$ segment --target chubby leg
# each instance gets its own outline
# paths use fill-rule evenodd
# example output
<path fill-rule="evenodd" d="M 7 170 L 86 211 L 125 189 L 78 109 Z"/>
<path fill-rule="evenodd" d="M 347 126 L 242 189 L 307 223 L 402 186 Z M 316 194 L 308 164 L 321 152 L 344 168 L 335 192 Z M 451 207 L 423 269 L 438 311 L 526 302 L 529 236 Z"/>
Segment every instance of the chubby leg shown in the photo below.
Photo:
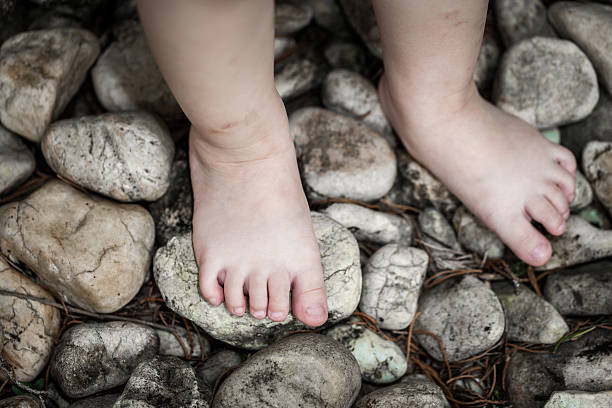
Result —
<path fill-rule="evenodd" d="M 310 326 L 318 326 L 327 320 L 327 307 L 318 246 L 313 232 L 308 205 L 301 186 L 294 149 L 283 104 L 274 87 L 273 68 L 273 0 L 268 0 L 139 0 L 138 5 L 144 28 L 161 71 L 192 124 L 190 135 L 190 164 L 194 196 L 193 239 L 195 255 L 199 266 L 201 292 L 210 303 L 217 305 L 223 302 L 232 314 L 241 315 L 246 311 L 247 293 L 250 313 L 255 317 L 283 321 L 289 311 L 290 289 L 294 316 Z"/>
<path fill-rule="evenodd" d="M 569 212 L 568 204 L 574 197 L 576 161 L 569 151 L 548 141 L 525 122 L 498 109 L 483 99 L 477 92 L 472 77 L 482 38 L 487 4 L 486 0 L 459 2 L 452 0 L 373 0 L 382 40 L 385 73 L 379 84 L 379 94 L 385 111 L 408 151 L 447 185 L 453 193 L 509 246 L 519 258 L 532 265 L 543 265 L 551 255 L 550 242 L 530 224 L 532 220 L 539 222 L 553 235 L 562 235 Z"/>

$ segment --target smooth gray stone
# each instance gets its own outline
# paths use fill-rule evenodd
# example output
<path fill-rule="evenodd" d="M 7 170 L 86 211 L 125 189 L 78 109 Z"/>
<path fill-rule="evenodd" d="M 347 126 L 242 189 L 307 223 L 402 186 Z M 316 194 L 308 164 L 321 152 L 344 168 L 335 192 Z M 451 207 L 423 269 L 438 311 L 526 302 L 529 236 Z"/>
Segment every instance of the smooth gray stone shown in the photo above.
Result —
<path fill-rule="evenodd" d="M 274 42 L 274 55 L 275 59 L 283 55 L 287 51 L 294 47 L 295 47 L 296 43 L 294 39 L 290 37 L 275 37 Z"/>
<path fill-rule="evenodd" d="M 373 8 L 370 0 L 338 0 L 349 22 L 354 29 L 365 44 L 369 51 L 378 58 L 382 58 L 382 47 L 379 30 Z"/>
<path fill-rule="evenodd" d="M 232 350 L 222 349 L 207 357 L 204 363 L 197 368 L 196 374 L 199 380 L 212 387 L 214 386 L 218 378 L 225 372 L 231 368 L 238 366 L 245 360 L 244 356 L 237 352 Z"/>
<path fill-rule="evenodd" d="M 450 406 L 441 389 L 436 385 L 428 381 L 411 381 L 413 382 L 395 384 L 375 391 L 364 396 L 355 404 L 354 408 L 401 408 L 412 407 L 435 408 L 449 408 Z"/>
<path fill-rule="evenodd" d="M 595 108 L 591 114 L 584 119 L 576 123 L 570 124 L 561 128 L 561 135 L 562 133 L 561 143 L 572 151 L 578 160 L 581 160 L 584 147 L 587 143 L 593 140 L 612 142 L 612 97 L 605 92 L 601 92 L 599 100 Z"/>
<path fill-rule="evenodd" d="M 431 207 L 427 207 L 418 215 L 418 222 L 420 230 L 423 234 L 432 239 L 442 246 L 452 249 L 459 250 L 459 246 L 455 232 L 451 225 L 441 212 Z"/>
<path fill-rule="evenodd" d="M 493 259 L 501 258 L 504 254 L 505 249 L 505 245 L 497 235 L 485 226 L 472 214 L 465 208 L 465 207 L 461 207 L 454 213 L 453 222 L 459 232 L 459 241 L 463 247 L 469 251 L 474 252 L 484 258 Z"/>
<path fill-rule="evenodd" d="M 34 171 L 36 166 L 34 155 L 17 135 L 0 126 L 0 196 L 7 193 L 16 188 L 29 178 Z"/>
<path fill-rule="evenodd" d="M 293 34 L 307 26 L 313 18 L 313 10 L 308 3 L 304 2 L 299 3 L 281 2 L 277 2 L 274 9 L 275 13 L 274 23 L 276 35 L 289 35 Z"/>
<path fill-rule="evenodd" d="M 576 175 L 575 184 L 576 182 L 575 195 L 576 193 L 574 200 L 570 203 L 569 207 L 572 212 L 576 212 L 589 206 L 593 199 L 593 190 L 589 182 L 580 170 L 576 170 Z"/>
<path fill-rule="evenodd" d="M 191 330 L 191 340 L 193 343 L 193 348 L 190 344 L 190 338 L 185 328 L 178 326 L 173 328 L 180 338 L 186 349 L 186 351 L 173 333 L 169 331 L 157 329 L 155 330 L 160 340 L 159 351 L 159 355 L 172 356 L 187 359 L 185 352 L 190 353 L 191 359 L 199 359 L 202 355 L 207 356 L 210 354 L 211 348 L 210 341 L 204 336 L 198 336 Z M 204 350 L 202 353 L 202 346 Z"/>
<path fill-rule="evenodd" d="M 596 393 L 592 393 L 576 391 L 556 391 L 551 396 L 544 408 L 600 408 L 612 406 L 612 391 L 603 391 Z"/>
<path fill-rule="evenodd" d="M 546 8 L 541 0 L 496 0 L 494 4 L 497 26 L 504 42 L 507 47 L 521 40 L 537 36 L 556 37 L 555 33 L 547 19 Z"/>
<path fill-rule="evenodd" d="M 315 87 L 320 83 L 321 77 L 320 69 L 315 62 L 307 58 L 293 58 L 285 63 L 275 74 L 274 79 L 276 89 L 283 100 L 289 100 L 297 97 L 309 91 Z"/>
<path fill-rule="evenodd" d="M 351 37 L 353 34 L 350 29 L 344 16 L 339 4 L 336 0 L 307 0 L 306 2 L 310 5 L 313 10 L 316 24 L 326 29 L 334 34 L 334 36 L 344 38 Z"/>

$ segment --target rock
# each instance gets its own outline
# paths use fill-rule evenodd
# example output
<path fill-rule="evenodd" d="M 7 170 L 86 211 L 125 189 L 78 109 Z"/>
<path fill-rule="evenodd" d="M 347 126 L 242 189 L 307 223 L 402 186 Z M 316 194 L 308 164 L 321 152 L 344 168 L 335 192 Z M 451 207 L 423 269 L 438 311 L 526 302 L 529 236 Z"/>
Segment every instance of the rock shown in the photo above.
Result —
<path fill-rule="evenodd" d="M 579 211 L 578 216 L 579 216 L 595 226 L 599 228 L 606 228 L 609 224 L 609 220 L 608 222 L 607 216 L 599 207 L 595 207 L 591 205 Z"/>
<path fill-rule="evenodd" d="M 118 398 L 120 394 L 109 394 L 105 395 L 79 400 L 72 404 L 69 408 L 113 408 L 114 404 Z"/>
<path fill-rule="evenodd" d="M 541 37 L 535 37 L 520 42 L 508 49 L 501 60 L 497 75 L 493 98 L 499 108 L 518 117 L 539 128 L 548 128 L 582 120 L 593 111 L 599 97 L 596 73 L 586 55 L 571 41 Z"/>
<path fill-rule="evenodd" d="M 290 116 L 290 129 L 302 167 L 302 175 L 307 193 L 314 198 L 346 198 L 365 201 L 375 200 L 385 195 L 391 188 L 396 176 L 396 161 L 395 156 L 389 145 L 382 136 L 356 120 L 321 108 L 312 107 L 300 109 Z"/>
<path fill-rule="evenodd" d="M 336 41 L 331 43 L 324 49 L 323 53 L 326 60 L 332 68 L 339 69 L 344 69 L 360 73 L 364 73 L 366 69 L 366 57 L 365 52 L 361 46 L 350 42 L 340 42 Z"/>
<path fill-rule="evenodd" d="M 313 9 L 305 2 L 297 3 L 299 2 L 291 3 L 280 2 L 275 5 L 275 15 L 274 22 L 276 35 L 289 35 L 293 34 L 307 26 L 313 18 Z"/>
<path fill-rule="evenodd" d="M 576 177 L 575 184 L 576 182 L 575 195 L 576 193 L 574 200 L 570 204 L 570 210 L 574 212 L 578 211 L 589 206 L 593 199 L 593 191 L 591 186 L 589 182 L 583 174 L 578 170 L 576 170 Z"/>
<path fill-rule="evenodd" d="M 318 25 L 326 29 L 334 34 L 334 36 L 345 38 L 352 36 L 345 18 L 339 5 L 336 0 L 307 0 L 307 2 L 313 10 L 314 14 L 314 19 L 317 24 Z"/>
<path fill-rule="evenodd" d="M 129 322 L 114 321 L 105 323 L 86 323 L 74 326 L 64 333 L 55 351 L 51 365 L 51 374 L 64 393 L 73 398 L 78 398 L 91 395 L 101 391 L 111 389 L 126 382 L 137 365 L 142 361 L 153 357 L 158 353 L 160 341 L 154 329 L 144 326 Z"/>
<path fill-rule="evenodd" d="M 490 348 L 496 344 L 503 335 L 505 322 L 503 309 L 497 297 L 483 282 L 472 276 L 467 275 L 463 278 L 448 280 L 423 293 L 419 301 L 419 309 L 422 313 L 415 323 L 415 329 L 430 332 L 438 336 L 443 343 L 448 360 L 453 362 L 469 358 Z M 433 337 L 425 335 L 417 335 L 418 341 L 430 355 L 439 360 L 444 360 L 438 343 Z"/>
<path fill-rule="evenodd" d="M 165 245 L 170 238 L 177 235 L 181 235 L 192 230 L 193 204 L 193 194 L 191 184 L 189 165 L 187 159 L 176 159 L 173 163 L 170 171 L 169 180 L 169 186 L 167 192 L 158 200 L 149 204 L 149 209 L 155 222 L 157 244 L 161 246 Z"/>
<path fill-rule="evenodd" d="M 191 407 L 196 408 L 209 408 L 208 402 L 201 398 L 194 370 L 188 363 L 175 357 L 156 357 L 142 362 L 135 368 L 122 393 L 115 403 L 114 408 L 160 407 L 175 408 Z"/>
<path fill-rule="evenodd" d="M 350 23 L 371 53 L 378 58 L 382 58 L 382 48 L 379 30 L 373 8 L 370 0 L 339 0 L 345 14 Z"/>
<path fill-rule="evenodd" d="M 30 150 L 20 139 L 17 135 L 0 126 L 0 196 L 9 192 L 20 185 L 29 178 L 34 171 L 36 166 L 34 155 Z"/>
<path fill-rule="evenodd" d="M 424 167 L 412 158 L 402 149 L 396 150 L 399 174 L 398 181 L 389 194 L 390 200 L 398 204 L 409 205 L 419 208 L 424 208 L 432 206 L 446 215 L 452 215 L 458 206 L 458 201 L 444 185 Z"/>
<path fill-rule="evenodd" d="M 581 217 L 571 215 L 566 223 L 566 231 L 563 235 L 556 237 L 549 237 L 553 250 L 552 255 L 548 262 L 544 265 L 536 268 L 536 270 L 547 270 L 570 266 L 606 257 L 612 255 L 612 231 L 608 230 L 601 230 L 593 226 Z"/>
<path fill-rule="evenodd" d="M 274 57 L 275 59 L 283 55 L 287 51 L 294 47 L 295 47 L 296 43 L 294 39 L 289 37 L 276 37 L 274 40 Z"/>
<path fill-rule="evenodd" d="M 283 100 L 288 100 L 301 95 L 312 89 L 318 85 L 320 78 L 320 74 L 318 66 L 312 61 L 306 58 L 294 58 L 283 65 L 281 69 L 275 74 L 274 79 L 276 89 Z"/>
<path fill-rule="evenodd" d="M 601 92 L 599 101 L 591 114 L 583 120 L 579 122 L 565 126 L 561 129 L 562 137 L 562 144 L 570 149 L 579 160 L 582 156 L 582 152 L 585 145 L 592 140 L 612 142 L 612 97 L 605 92 Z"/>
<path fill-rule="evenodd" d="M 612 354 L 610 350 L 610 345 L 612 341 L 612 333 L 603 329 L 597 329 L 571 341 L 561 344 L 557 352 L 553 354 L 539 354 L 524 352 L 518 352 L 512 355 L 508 367 L 506 381 L 508 395 L 514 408 L 542 408 L 553 391 L 569 390 L 594 392 L 612 389 L 612 374 L 609 368 L 612 363 Z"/>
<path fill-rule="evenodd" d="M 225 372 L 231 368 L 238 366 L 244 361 L 244 357 L 239 353 L 235 351 L 223 349 L 208 357 L 202 365 L 197 368 L 196 374 L 199 380 L 212 387 L 214 386 L 218 378 Z"/>
<path fill-rule="evenodd" d="M 355 72 L 350 71 L 343 69 L 337 69 L 328 73 L 324 80 L 322 85 L 321 96 L 324 106 L 331 110 L 357 119 L 361 121 L 367 126 L 381 134 L 393 147 L 396 142 L 391 126 L 384 114 L 378 96 L 376 88 L 364 77 Z"/>
<path fill-rule="evenodd" d="M 380 389 L 368 394 L 362 398 L 355 404 L 354 408 L 396 408 L 415 407 L 438 408 L 449 408 L 450 406 L 441 389 L 434 384 L 428 381 L 414 381 L 409 383 L 401 383 Z"/>
<path fill-rule="evenodd" d="M 466 208 L 462 207 L 455 212 L 453 222 L 459 231 L 458 235 L 461 245 L 468 250 L 488 259 L 494 259 L 501 258 L 504 254 L 505 246 L 499 237 L 492 231 L 486 227 L 472 214 Z"/>
<path fill-rule="evenodd" d="M 570 329 L 555 307 L 529 289 L 523 286 L 516 288 L 508 282 L 499 282 L 494 284 L 492 288 L 500 300 L 504 308 L 508 341 L 550 344 L 555 344 Z"/>
<path fill-rule="evenodd" d="M 101 313 L 112 313 L 127 304 L 138 292 L 149 269 L 154 239 L 154 227 L 152 218 L 144 208 L 133 204 L 119 204 L 83 193 L 62 182 L 52 180 L 21 201 L 10 203 L 0 207 L 0 250 L 10 258 L 18 259 L 32 269 L 43 283 L 58 291 L 67 302 L 91 311 Z"/>
<path fill-rule="evenodd" d="M 28 27 L 28 31 L 39 30 L 51 29 L 70 28 L 83 28 L 82 23 L 78 20 L 71 16 L 66 14 L 53 11 L 49 11 L 41 15 L 31 22 Z"/>
<path fill-rule="evenodd" d="M 586 176 L 592 184 L 595 193 L 600 202 L 612 213 L 612 142 L 591 141 L 584 147 L 582 158 L 583 168 Z"/>
<path fill-rule="evenodd" d="M 0 44 L 4 42 L 8 38 L 24 30 L 27 11 L 27 4 L 21 0 L 2 0 L 0 3 Z"/>
<path fill-rule="evenodd" d="M 612 406 L 612 391 L 604 391 L 597 393 L 591 393 L 576 391 L 557 391 L 552 394 L 545 406 L 545 408 L 572 408 L 576 407 L 585 408 L 599 408 Z"/>
<path fill-rule="evenodd" d="M 0 408 L 43 408 L 39 398 L 33 395 L 25 394 L 4 399 L 0 401 Z"/>
<path fill-rule="evenodd" d="M 543 292 L 546 297 L 562 315 L 583 316 L 606 315 L 612 314 L 612 261 L 607 260 L 582 265 L 553 273 L 547 277 Z"/>
<path fill-rule="evenodd" d="M 210 343 L 206 337 L 200 336 L 198 337 L 195 333 L 191 332 L 191 341 L 186 329 L 175 325 L 174 330 L 180 338 L 191 358 L 197 359 L 202 356 L 202 345 L 204 348 L 204 356 L 208 357 L 210 353 L 211 349 Z M 159 338 L 159 355 L 172 356 L 183 358 L 187 358 L 185 351 L 176 337 L 172 332 L 156 329 L 156 332 Z"/>
<path fill-rule="evenodd" d="M 339 324 L 328 330 L 325 334 L 345 345 L 358 362 L 362 378 L 367 381 L 377 384 L 386 384 L 396 381 L 406 373 L 408 367 L 408 363 L 402 350 L 393 342 L 385 339 L 368 329 L 364 326 L 352 324 Z"/>
<path fill-rule="evenodd" d="M 31 0 L 35 3 L 47 9 L 52 9 L 67 14 L 72 15 L 82 20 L 89 20 L 100 7 L 104 0 Z"/>
<path fill-rule="evenodd" d="M 403 330 L 411 323 L 417 308 L 418 297 L 425 277 L 429 258 L 426 252 L 420 249 L 410 247 L 406 245 L 388 244 L 376 251 L 370 258 L 363 273 L 363 286 L 359 309 L 374 318 L 381 328 L 391 330 Z"/>
<path fill-rule="evenodd" d="M 79 29 L 50 29 L 25 32 L 16 35 L 5 41 L 0 49 L 0 120 L 5 127 L 34 142 L 38 142 L 50 122 L 59 116 L 85 79 L 88 70 L 97 57 L 100 51 L 98 40 L 90 31 Z"/>
<path fill-rule="evenodd" d="M 455 250 L 460 250 L 459 244 L 456 237 L 454 230 L 443 214 L 434 208 L 429 207 L 420 212 L 418 218 L 418 223 L 420 230 L 424 236 L 423 238 L 430 238 L 435 241 L 435 243 L 444 247 Z"/>
<path fill-rule="evenodd" d="M 546 8 L 541 0 L 497 0 L 494 4 L 497 27 L 506 46 L 509 46 L 522 40 L 537 36 L 552 37 L 556 37 L 555 33 L 547 19 L 547 15 Z"/>
<path fill-rule="evenodd" d="M 547 139 L 553 143 L 558 144 L 560 144 L 561 138 L 561 134 L 559 128 L 556 127 L 554 128 L 540 130 L 540 133 Z"/>
<path fill-rule="evenodd" d="M 479 90 L 483 91 L 490 87 L 494 79 L 501 52 L 500 46 L 493 37 L 485 33 L 480 49 L 477 61 L 474 69 L 473 78 Z"/>
<path fill-rule="evenodd" d="M 594 3 L 584 3 L 564 1 L 551 5 L 548 12 L 549 19 L 560 35 L 573 41 L 583 50 L 593 64 L 600 76 L 602 84 L 608 92 L 612 94 L 612 56 L 609 51 L 612 47 L 612 6 Z"/>
<path fill-rule="evenodd" d="M 174 143 L 165 125 L 150 114 L 141 112 L 114 113 L 63 120 L 53 123 L 48 129 L 41 140 L 41 149 L 49 166 L 61 176 L 89 189 L 120 201 L 129 202 L 144 200 L 152 201 L 161 197 L 168 190 L 170 168 L 174 154 Z"/>
<path fill-rule="evenodd" d="M 3 329 L 3 335 L 1 339 L 4 346 L 0 348 L 8 363 L 14 362 L 14 374 L 17 380 L 29 382 L 35 380 L 45 367 L 52 354 L 55 338 L 59 332 L 62 319 L 58 309 L 44 304 L 10 296 L 0 295 L 0 325 Z M 48 292 L 24 275 L 13 269 L 0 258 L 0 289 L 29 295 L 54 301 L 53 297 Z M 6 377 L 0 372 L 0 378 L 3 382 Z"/>
<path fill-rule="evenodd" d="M 140 24 L 135 21 L 128 21 L 123 24 L 118 31 L 118 37 L 116 41 L 112 42 L 100 57 L 92 70 L 91 75 L 95 91 L 102 105 L 109 111 L 128 111 L 142 109 L 154 112 L 168 120 L 180 119 L 184 117 L 181 109 L 161 74 L 150 51 Z"/>
<path fill-rule="evenodd" d="M 287 337 L 256 353 L 231 374 L 221 385 L 212 404 L 212 408 L 248 408 L 259 406 L 297 407 L 301 406 L 338 408 L 351 406 L 359 391 L 361 380 L 359 367 L 354 357 L 342 344 L 327 336 L 311 333 L 303 333 Z"/>
<path fill-rule="evenodd" d="M 275 322 L 268 319 L 259 320 L 249 315 L 239 317 L 231 315 L 224 305 L 213 306 L 203 299 L 198 290 L 198 271 L 193 252 L 191 234 L 185 234 L 171 239 L 166 246 L 159 249 L 155 256 L 153 268 L 156 282 L 168 307 L 202 327 L 212 337 L 232 345 L 247 349 L 261 349 L 286 333 L 306 327 L 291 314 L 282 322 Z M 351 315 L 358 305 L 361 291 L 361 276 L 358 245 L 350 231 L 324 215 L 312 212 L 312 222 L 322 256 L 322 263 L 328 306 L 328 325 L 345 319 Z"/>
<path fill-rule="evenodd" d="M 413 230 L 412 224 L 406 219 L 398 215 L 374 210 L 359 205 L 348 203 L 335 203 L 322 211 L 324 214 L 338 222 L 353 232 L 357 240 L 364 240 L 379 244 L 386 244 L 394 242 L 409 246 L 412 242 Z"/>

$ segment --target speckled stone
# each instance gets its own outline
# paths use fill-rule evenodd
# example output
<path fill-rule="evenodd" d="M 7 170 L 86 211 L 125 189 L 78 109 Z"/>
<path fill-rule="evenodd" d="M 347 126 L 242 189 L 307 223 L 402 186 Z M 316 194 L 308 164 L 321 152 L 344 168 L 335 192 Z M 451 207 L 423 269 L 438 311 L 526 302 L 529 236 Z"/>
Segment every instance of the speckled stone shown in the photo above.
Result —
<path fill-rule="evenodd" d="M 576 391 L 558 391 L 553 393 L 544 408 L 599 408 L 612 406 L 612 391 L 604 391 L 596 393 L 592 393 Z"/>
<path fill-rule="evenodd" d="M 0 120 L 5 127 L 34 142 L 38 142 L 51 121 L 58 117 L 84 81 L 88 70 L 97 57 L 100 51 L 98 40 L 90 31 L 79 29 L 50 29 L 23 32 L 12 37 L 5 41 L 0 49 Z"/>
<path fill-rule="evenodd" d="M 320 82 L 320 70 L 316 63 L 306 58 L 295 58 L 286 62 L 279 71 L 275 73 L 274 80 L 276 89 L 283 100 L 290 100 L 307 92 L 317 86 Z"/>
<path fill-rule="evenodd" d="M 493 259 L 501 258 L 505 250 L 505 246 L 499 237 L 492 231 L 486 227 L 472 214 L 466 208 L 462 207 L 455 212 L 453 222 L 459 232 L 459 241 L 461 245 L 469 251 L 474 252 L 484 258 Z"/>
<path fill-rule="evenodd" d="M 50 180 L 33 193 L 20 201 L 10 203 L 0 207 L 0 251 L 10 258 L 17 259 L 30 267 L 38 276 L 41 281 L 61 294 L 68 303 L 99 313 L 112 313 L 127 304 L 138 292 L 149 269 L 154 239 L 154 227 L 152 218 L 144 208 L 133 204 L 120 204 L 84 193 L 60 181 Z"/>
<path fill-rule="evenodd" d="M 556 37 L 555 33 L 547 19 L 547 15 L 546 8 L 541 0 L 496 0 L 494 4 L 497 26 L 506 46 L 509 46 L 521 40 L 537 36 Z"/>
<path fill-rule="evenodd" d="M 15 396 L 1 400 L 0 401 L 0 408 L 43 408 L 39 398 L 33 395 L 27 394 L 23 395 Z"/>
<path fill-rule="evenodd" d="M 449 408 L 450 406 L 441 389 L 436 385 L 428 381 L 412 381 L 410 382 L 397 384 L 377 390 L 364 396 L 355 404 L 354 408 L 401 408 L 412 407 L 435 408 Z"/>
<path fill-rule="evenodd" d="M 425 251 L 404 245 L 388 244 L 376 251 L 369 259 L 363 274 L 363 286 L 359 309 L 374 318 L 381 328 L 391 330 L 401 330 L 405 328 L 411 323 L 417 308 L 418 297 L 426 274 L 429 257 Z"/>
<path fill-rule="evenodd" d="M 0 127 L 0 196 L 14 189 L 30 177 L 30 175 L 34 172 L 36 165 L 35 159 L 33 154 L 18 136 L 1 126 Z"/>
<path fill-rule="evenodd" d="M 168 306 L 179 314 L 199 325 L 211 336 L 232 345 L 248 349 L 261 349 L 286 333 L 306 327 L 291 314 L 282 322 L 276 322 L 266 319 L 259 320 L 247 314 L 239 317 L 230 314 L 224 304 L 215 307 L 209 304 L 198 292 L 198 270 L 193 251 L 191 234 L 185 234 L 171 239 L 166 246 L 159 249 L 156 254 L 153 267 L 156 282 Z M 358 245 L 350 231 L 326 216 L 312 212 L 312 218 L 314 230 L 322 256 L 322 263 L 328 306 L 328 325 L 345 319 L 351 315 L 358 305 L 361 292 L 361 275 Z"/>
<path fill-rule="evenodd" d="M 308 25 L 313 17 L 313 9 L 305 2 L 297 3 L 279 2 L 275 6 L 275 19 L 274 17 L 275 34 L 280 35 L 289 35 L 295 33 Z"/>
<path fill-rule="evenodd" d="M 506 51 L 501 60 L 497 75 L 493 97 L 497 106 L 503 110 L 519 117 L 537 128 L 548 128 L 578 121 L 588 116 L 593 110 L 599 97 L 597 78 L 594 68 L 584 53 L 573 42 L 553 38 L 535 37 L 517 43 Z"/>
<path fill-rule="evenodd" d="M 320 108 L 311 107 L 299 109 L 290 116 L 290 131 L 295 143 L 307 194 L 312 197 L 346 198 L 365 201 L 375 200 L 385 195 L 391 188 L 396 176 L 396 161 L 395 156 L 387 141 L 381 136 L 357 120 Z"/>
<path fill-rule="evenodd" d="M 576 174 L 575 184 L 576 182 L 575 195 L 576 193 L 574 200 L 570 204 L 570 209 L 572 212 L 576 212 L 589 206 L 593 199 L 593 190 L 589 182 L 583 174 L 577 169 Z"/>
<path fill-rule="evenodd" d="M 583 151 L 582 160 L 584 171 L 587 178 L 591 182 L 596 195 L 600 202 L 612 213 L 612 142 L 590 141 L 585 147 Z"/>
<path fill-rule="evenodd" d="M 207 358 L 210 353 L 211 349 L 210 341 L 206 337 L 202 336 L 199 337 L 191 330 L 191 341 L 186 329 L 176 326 L 174 330 L 181 340 L 186 349 L 183 348 L 174 333 L 165 330 L 157 329 L 155 330 L 159 338 L 159 355 L 172 356 L 183 358 L 187 358 L 185 352 L 189 353 L 191 358 L 197 359 L 202 357 L 202 345 L 204 349 L 203 355 Z"/>
<path fill-rule="evenodd" d="M 41 149 L 47 162 L 52 169 L 65 178 L 96 192 L 124 202 L 133 202 L 143 200 L 153 201 L 161 197 L 168 189 L 171 164 L 174 156 L 174 143 L 165 124 L 146 112 L 131 112 L 129 113 L 113 113 L 62 120 L 54 123 L 49 127 L 41 141 Z"/>
<path fill-rule="evenodd" d="M 255 354 L 225 380 L 220 387 L 211 408 L 250 408 L 259 406 L 274 407 L 295 407 L 302 406 L 339 408 L 351 406 L 359 391 L 361 380 L 360 369 L 353 355 L 340 343 L 330 337 L 312 333 L 291 335 Z"/>
<path fill-rule="evenodd" d="M 369 51 L 378 58 L 382 58 L 382 47 L 379 30 L 373 8 L 370 0 L 338 0 L 349 22 L 354 29 L 365 44 Z"/>

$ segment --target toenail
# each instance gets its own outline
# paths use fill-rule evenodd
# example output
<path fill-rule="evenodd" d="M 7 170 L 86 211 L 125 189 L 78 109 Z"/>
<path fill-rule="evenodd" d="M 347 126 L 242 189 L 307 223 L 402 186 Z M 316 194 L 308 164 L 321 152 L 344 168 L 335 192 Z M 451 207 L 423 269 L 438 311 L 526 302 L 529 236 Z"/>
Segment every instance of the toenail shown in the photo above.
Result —
<path fill-rule="evenodd" d="M 265 317 L 265 311 L 263 310 L 254 310 L 256 311 L 252 311 L 253 316 L 257 318 L 261 318 Z"/>
<path fill-rule="evenodd" d="M 534 260 L 538 261 L 542 260 L 546 257 L 548 250 L 547 245 L 543 243 L 540 243 L 532 252 L 532 256 Z"/>
<path fill-rule="evenodd" d="M 215 306 L 219 304 L 219 299 L 215 297 L 210 297 L 209 300 L 210 303 Z"/>
<path fill-rule="evenodd" d="M 234 308 L 234 313 L 238 315 L 242 315 L 244 313 L 245 309 L 244 307 L 236 307 L 238 308 Z"/>
<path fill-rule="evenodd" d="M 306 313 L 311 316 L 316 317 L 323 315 L 325 312 L 325 310 L 323 306 L 319 304 L 320 305 L 313 305 L 306 307 Z"/>
<path fill-rule="evenodd" d="M 566 221 L 569 217 L 569 213 L 570 214 L 569 210 L 567 211 L 563 214 L 563 217 Z"/>
<path fill-rule="evenodd" d="M 558 230 L 560 231 L 564 231 L 566 227 L 566 223 L 564 220 L 559 227 Z"/>
<path fill-rule="evenodd" d="M 282 318 L 283 314 L 282 312 L 270 312 L 269 315 L 271 319 L 278 319 Z"/>

